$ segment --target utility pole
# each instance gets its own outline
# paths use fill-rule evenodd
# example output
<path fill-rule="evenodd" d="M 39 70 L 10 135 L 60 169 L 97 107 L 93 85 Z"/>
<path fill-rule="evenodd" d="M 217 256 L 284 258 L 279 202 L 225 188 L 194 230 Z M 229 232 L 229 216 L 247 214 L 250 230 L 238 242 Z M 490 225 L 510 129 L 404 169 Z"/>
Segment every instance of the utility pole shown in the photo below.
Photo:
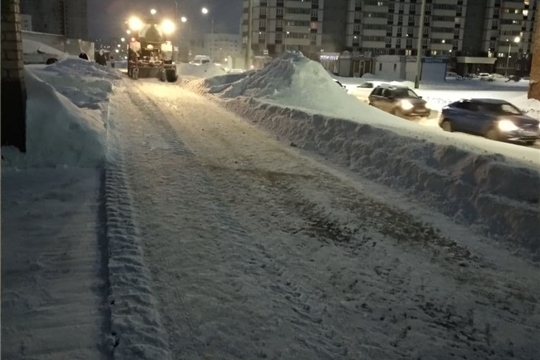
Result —
<path fill-rule="evenodd" d="M 175 0 L 175 23 L 176 27 L 174 37 L 175 41 L 172 41 L 172 59 L 173 63 L 178 63 L 178 57 L 180 50 L 179 43 L 180 23 L 178 16 L 178 2 Z M 175 50 L 175 42 L 177 47 L 178 45 L 178 54 Z"/>
<path fill-rule="evenodd" d="M 540 19 L 540 6 L 537 6 L 536 22 L 533 36 L 532 59 L 531 69 L 530 76 L 531 76 L 528 94 L 528 99 L 535 99 L 540 101 Z"/>
<path fill-rule="evenodd" d="M 415 89 L 419 88 L 420 77 L 422 66 L 421 59 L 422 61 L 423 45 L 423 38 L 424 22 L 425 16 L 426 0 L 422 0 L 422 4 L 421 8 L 420 17 L 419 32 L 418 36 L 417 51 L 415 85 Z"/>
<path fill-rule="evenodd" d="M 246 70 L 250 70 L 251 66 L 251 49 L 252 45 L 253 25 L 253 0 L 247 0 L 248 2 L 248 30 L 246 43 L 245 60 L 245 66 Z"/>

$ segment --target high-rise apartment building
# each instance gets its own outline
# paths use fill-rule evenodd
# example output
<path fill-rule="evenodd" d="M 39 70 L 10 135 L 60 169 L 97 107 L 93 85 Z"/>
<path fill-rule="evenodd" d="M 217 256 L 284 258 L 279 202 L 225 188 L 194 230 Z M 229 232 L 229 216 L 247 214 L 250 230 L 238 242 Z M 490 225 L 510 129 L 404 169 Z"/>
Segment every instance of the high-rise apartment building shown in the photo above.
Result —
<path fill-rule="evenodd" d="M 372 55 L 417 55 L 422 0 L 253 0 L 253 39 L 252 48 L 256 56 L 268 51 L 269 55 L 278 55 L 285 50 L 299 50 L 308 55 L 324 52 L 341 52 L 345 50 Z M 540 0 L 426 0 L 423 29 L 422 53 L 426 56 L 447 56 L 452 58 L 456 67 L 466 72 L 475 72 L 480 69 L 506 71 L 506 63 L 512 69 L 525 69 L 530 56 L 532 33 L 535 21 L 535 10 Z M 243 35 L 247 37 L 247 15 L 248 1 L 244 0 Z"/>
<path fill-rule="evenodd" d="M 76 39 L 88 39 L 87 0 L 21 0 L 21 14 L 30 15 L 32 20 L 32 31 L 65 35 L 66 37 Z"/>
<path fill-rule="evenodd" d="M 215 62 L 223 62 L 226 57 L 230 56 L 235 56 L 242 52 L 242 41 L 241 36 L 237 34 L 217 33 L 212 34 L 206 34 L 204 37 L 204 46 L 205 54 L 212 57 Z"/>
<path fill-rule="evenodd" d="M 294 50 L 301 51 L 307 54 L 318 51 L 322 44 L 322 36 L 323 10 L 324 0 L 312 0 L 308 1 L 294 0 L 253 0 L 254 4 L 253 11 L 253 31 L 252 48 L 255 55 L 262 55 L 267 53 L 272 56 L 281 54 L 284 50 Z M 248 1 L 244 1 L 243 31 L 244 37 L 247 37 Z"/>

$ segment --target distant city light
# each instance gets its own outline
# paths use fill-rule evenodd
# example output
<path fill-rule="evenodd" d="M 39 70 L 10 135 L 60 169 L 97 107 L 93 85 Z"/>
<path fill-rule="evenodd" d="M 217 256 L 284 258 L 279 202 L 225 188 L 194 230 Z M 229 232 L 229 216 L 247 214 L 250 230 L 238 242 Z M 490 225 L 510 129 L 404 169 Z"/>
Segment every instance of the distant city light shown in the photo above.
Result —
<path fill-rule="evenodd" d="M 201 11 L 202 11 L 202 13 L 206 15 L 207 13 L 208 15 L 209 11 L 206 7 L 203 7 Z"/>
<path fill-rule="evenodd" d="M 155 9 L 151 9 L 150 12 L 153 16 L 154 15 L 157 13 L 157 10 Z"/>

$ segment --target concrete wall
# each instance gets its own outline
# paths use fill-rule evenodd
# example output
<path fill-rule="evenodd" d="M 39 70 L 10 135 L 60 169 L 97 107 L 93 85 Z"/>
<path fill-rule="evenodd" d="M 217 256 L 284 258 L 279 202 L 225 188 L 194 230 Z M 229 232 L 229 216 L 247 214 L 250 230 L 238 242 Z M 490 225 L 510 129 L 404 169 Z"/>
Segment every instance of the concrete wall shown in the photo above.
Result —
<path fill-rule="evenodd" d="M 19 0 L 2 0 L 1 11 L 2 15 L 1 24 L 1 96 L 1 146 L 9 145 L 18 147 L 21 151 L 26 152 L 26 90 L 24 79 L 22 41 L 21 28 L 20 5 Z"/>

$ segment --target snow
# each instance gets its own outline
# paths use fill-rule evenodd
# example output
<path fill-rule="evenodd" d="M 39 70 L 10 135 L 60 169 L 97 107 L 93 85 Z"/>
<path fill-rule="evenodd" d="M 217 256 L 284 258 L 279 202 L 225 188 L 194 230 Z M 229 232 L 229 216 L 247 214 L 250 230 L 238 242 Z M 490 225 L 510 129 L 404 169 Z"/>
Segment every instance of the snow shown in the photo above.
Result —
<path fill-rule="evenodd" d="M 412 196 L 420 198 L 426 203 L 462 223 L 476 226 L 481 231 L 495 238 L 499 237 L 526 249 L 532 257 L 540 257 L 540 239 L 536 236 L 540 231 L 540 210 L 533 205 L 539 201 L 538 192 L 530 190 L 540 188 L 540 152 L 535 149 L 442 132 L 437 128 L 431 128 L 397 118 L 360 102 L 352 96 L 344 94 L 321 66 L 297 53 L 288 53 L 257 72 L 229 84 L 212 85 L 212 79 L 188 86 L 198 91 L 217 94 L 224 101 L 224 105 L 302 148 L 324 156 L 375 181 L 405 190 Z"/>
<path fill-rule="evenodd" d="M 123 78 L 123 75 L 117 70 L 77 58 L 73 59 L 69 59 L 47 66 L 40 65 L 34 66 L 26 66 L 29 70 L 41 79 L 53 86 L 56 91 L 67 97 L 76 105 L 82 108 L 99 109 L 103 109 L 103 105 L 114 88 L 114 85 Z"/>
<path fill-rule="evenodd" d="M 27 153 L 23 155 L 10 148 L 2 148 L 2 352 L 3 358 L 62 359 L 109 359 L 114 343 L 110 330 L 110 318 L 107 300 L 107 245 L 105 238 L 102 167 L 106 152 L 103 110 L 88 110 L 84 103 L 74 104 L 69 98 L 58 93 L 54 87 L 38 78 L 36 72 L 49 80 L 61 78 L 56 84 L 60 88 L 79 86 L 81 92 L 94 88 L 73 74 L 85 74 L 86 80 L 91 80 L 88 62 L 68 60 L 52 66 L 28 66 L 25 71 L 25 82 L 27 90 Z"/>
<path fill-rule="evenodd" d="M 197 65 L 185 63 L 177 63 L 177 73 L 179 77 L 188 78 L 208 78 L 212 77 L 226 74 L 226 72 L 223 68 L 216 65 L 212 63 L 206 63 L 201 65 Z"/>
<path fill-rule="evenodd" d="M 2 356 L 9 358 L 56 359 L 284 359 L 403 359 L 455 357 L 473 359 L 535 358 L 537 351 L 540 294 L 536 266 L 509 252 L 506 247 L 474 233 L 465 223 L 460 225 L 421 203 L 426 197 L 409 198 L 403 189 L 423 191 L 427 197 L 443 192 L 460 193 L 464 217 L 481 211 L 479 217 L 496 219 L 497 226 L 507 226 L 506 215 L 489 212 L 510 210 L 523 228 L 530 226 L 523 216 L 526 200 L 537 201 L 525 188 L 538 185 L 531 171 L 510 166 L 508 161 L 497 155 L 477 155 L 408 137 L 379 126 L 317 115 L 281 106 L 276 99 L 302 79 L 281 78 L 262 88 L 265 101 L 238 95 L 215 103 L 175 85 L 152 80 L 129 82 L 117 78 L 117 72 L 81 62 L 51 67 L 29 67 L 27 71 L 32 131 L 39 129 L 50 138 L 32 147 L 50 149 L 52 139 L 63 152 L 73 151 L 64 144 L 75 139 L 85 145 L 106 127 L 107 162 L 75 162 L 66 168 L 56 152 L 30 169 L 2 164 L 2 263 Z M 183 83 L 197 91 L 212 90 L 219 95 L 234 88 L 231 83 L 245 82 L 244 90 L 256 95 L 259 72 L 230 74 Z M 56 93 L 72 86 L 54 77 L 65 77 L 79 82 L 82 94 L 100 89 L 93 111 L 87 107 L 92 97 L 66 91 L 67 97 Z M 223 104 L 296 143 L 291 148 L 221 106 Z M 318 68 L 307 66 L 306 80 L 317 80 Z M 68 133 L 65 125 L 75 123 L 88 131 Z M 47 121 L 35 127 L 37 109 Z M 474 205 L 467 203 L 466 193 L 473 188 Z M 521 241 L 525 230 L 515 227 L 516 241 Z M 97 130 L 92 127 L 88 116 L 96 116 Z M 52 86 L 39 80 L 38 76 L 57 82 Z M 535 242 L 519 246 L 530 251 Z M 494 180 L 512 174 L 504 183 Z M 366 177 L 355 180 L 348 172 Z M 77 153 L 86 157 L 86 147 Z"/>
<path fill-rule="evenodd" d="M 152 331 L 143 348 L 166 337 L 173 359 L 322 359 L 404 359 L 457 357 L 471 359 L 507 359 L 509 354 L 523 359 L 536 357 L 539 311 L 535 304 L 538 298 L 537 269 L 475 236 L 469 229 L 446 220 L 442 234 L 423 218 L 398 209 L 414 201 L 390 202 L 384 189 L 371 194 L 364 181 L 350 182 L 280 142 L 215 103 L 171 84 L 148 81 L 113 95 L 111 134 L 115 135 L 124 155 L 117 160 L 127 185 L 116 198 L 126 200 L 123 207 L 133 213 L 135 228 L 122 234 L 136 234 L 137 245 L 122 259 L 129 264 L 132 256 L 141 254 L 145 262 L 136 262 L 137 272 L 142 264 L 148 270 L 137 290 L 155 299 L 166 335 Z M 437 212 L 424 208 L 429 215 Z M 113 224 L 124 224 L 120 218 Z M 142 311 L 152 313 L 145 305 Z"/>
<path fill-rule="evenodd" d="M 93 111 L 81 109 L 75 105 L 66 97 L 56 92 L 52 86 L 42 81 L 30 71 L 25 70 L 25 80 L 27 91 L 27 154 L 22 154 L 14 148 L 2 148 L 3 157 L 2 166 L 8 168 L 31 168 L 69 166 L 86 167 L 97 167 L 105 158 L 105 130 L 101 111 Z"/>
<path fill-rule="evenodd" d="M 37 53 L 53 55 L 58 56 L 58 60 L 67 59 L 68 54 L 61 51 L 52 47 L 36 41 L 25 39 L 23 39 L 23 54 L 39 54 Z"/>

